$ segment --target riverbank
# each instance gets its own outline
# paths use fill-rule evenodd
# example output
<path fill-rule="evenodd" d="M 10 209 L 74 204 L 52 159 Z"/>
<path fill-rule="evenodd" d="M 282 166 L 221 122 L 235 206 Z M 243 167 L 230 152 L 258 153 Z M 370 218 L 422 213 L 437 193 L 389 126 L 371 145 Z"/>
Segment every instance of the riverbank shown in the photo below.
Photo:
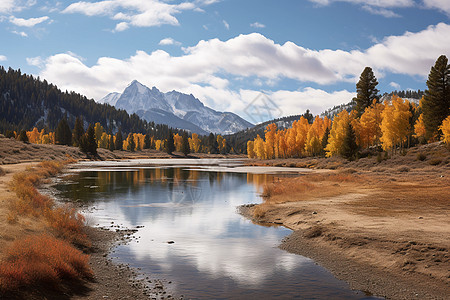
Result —
<path fill-rule="evenodd" d="M 428 167 L 400 170 L 396 167 L 383 172 L 343 169 L 339 171 L 331 171 L 327 174 L 314 174 L 293 178 L 282 178 L 264 190 L 268 196 L 263 204 L 241 208 L 241 213 L 258 223 L 283 225 L 295 231 L 279 245 L 284 250 L 311 258 L 329 270 L 338 278 L 349 282 L 352 288 L 391 299 L 447 299 L 450 288 L 449 252 L 450 238 L 450 187 L 449 183 L 450 171 L 448 167 L 432 168 Z"/>
<path fill-rule="evenodd" d="M 34 272 L 39 269 L 33 269 L 32 274 L 27 271 L 19 271 L 17 263 L 12 266 L 14 276 L 29 276 L 34 281 L 28 288 L 21 286 L 20 291 L 8 290 L 6 296 L 10 299 L 76 299 L 80 300 L 113 299 L 157 299 L 169 297 L 163 281 L 152 278 L 139 278 L 139 272 L 127 266 L 113 263 L 109 256 L 113 248 L 120 243 L 126 243 L 133 238 L 133 233 L 137 230 L 122 228 L 102 228 L 84 227 L 84 234 L 88 235 L 86 245 L 81 247 L 83 254 L 89 255 L 89 271 L 94 275 L 90 278 L 84 278 L 76 276 L 72 279 L 65 278 L 54 287 L 49 286 L 45 288 L 41 285 L 39 276 L 50 276 L 45 273 L 40 274 Z M 59 236 L 52 228 L 47 217 L 34 214 L 19 215 L 11 211 L 11 205 L 17 203 L 18 199 L 11 183 L 16 174 L 30 173 L 34 169 L 38 171 L 41 167 L 39 163 L 6 164 L 0 168 L 0 261 L 4 261 L 8 257 L 9 249 L 14 249 L 16 242 L 26 240 L 30 238 L 51 237 L 56 243 L 63 243 L 60 239 L 54 240 L 53 237 Z M 0 284 L 7 284 L 1 281 L 7 278 L 0 277 Z M 48 272 L 50 267 L 45 267 L 42 271 Z M 6 267 L 7 263 L 1 266 Z"/>

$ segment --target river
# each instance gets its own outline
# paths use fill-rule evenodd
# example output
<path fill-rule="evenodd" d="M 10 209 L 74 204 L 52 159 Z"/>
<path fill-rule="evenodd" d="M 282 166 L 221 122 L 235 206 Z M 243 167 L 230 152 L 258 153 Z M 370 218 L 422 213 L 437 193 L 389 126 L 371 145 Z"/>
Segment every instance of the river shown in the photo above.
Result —
<path fill-rule="evenodd" d="M 237 213 L 237 206 L 262 202 L 260 195 L 264 184 L 274 180 L 274 176 L 263 172 L 251 171 L 260 174 L 246 173 L 244 168 L 236 168 L 238 164 L 223 163 L 219 166 L 211 166 L 209 161 L 191 164 L 182 160 L 172 164 L 167 161 L 167 165 L 118 163 L 108 167 L 105 163 L 91 164 L 61 178 L 55 187 L 60 198 L 83 203 L 87 208 L 85 214 L 90 224 L 112 229 L 121 228 L 137 229 L 135 236 L 128 244 L 117 246 L 111 255 L 115 262 L 128 264 L 139 269 L 143 276 L 162 280 L 174 296 L 191 299 L 376 299 L 357 291 L 352 291 L 345 282 L 339 281 L 329 272 L 310 259 L 285 252 L 277 247 L 283 238 L 289 235 L 291 231 L 283 227 L 268 227 L 255 224 Z"/>

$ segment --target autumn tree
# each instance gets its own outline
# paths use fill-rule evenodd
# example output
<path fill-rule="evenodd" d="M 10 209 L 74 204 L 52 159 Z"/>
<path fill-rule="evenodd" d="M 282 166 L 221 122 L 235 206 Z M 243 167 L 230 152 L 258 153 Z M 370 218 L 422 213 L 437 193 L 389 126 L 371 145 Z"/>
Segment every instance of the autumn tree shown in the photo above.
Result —
<path fill-rule="evenodd" d="M 362 115 L 366 107 L 370 106 L 372 104 L 373 100 L 378 98 L 378 94 L 379 90 L 375 88 L 378 84 L 377 80 L 371 68 L 367 66 L 363 71 L 357 84 L 356 83 L 357 95 L 354 99 L 356 103 L 356 111 L 358 112 L 358 116 Z"/>
<path fill-rule="evenodd" d="M 371 105 L 365 109 L 359 120 L 359 130 L 358 134 L 359 144 L 362 148 L 367 148 L 372 145 L 378 143 L 381 136 L 381 127 L 380 127 L 382 119 L 381 114 L 384 108 L 383 104 L 379 103 L 374 99 Z"/>
<path fill-rule="evenodd" d="M 111 151 L 114 151 L 115 150 L 115 146 L 114 135 L 113 136 L 112 132 L 110 132 L 109 137 L 108 149 Z"/>
<path fill-rule="evenodd" d="M 136 150 L 136 145 L 133 133 L 129 133 L 129 134 L 126 141 L 127 141 L 127 145 L 126 150 L 133 152 Z"/>
<path fill-rule="evenodd" d="M 426 131 L 427 138 L 438 138 L 441 134 L 439 127 L 450 112 L 450 65 L 448 65 L 448 60 L 445 55 L 441 55 L 437 60 L 434 66 L 432 67 L 428 77 L 427 84 L 428 89 L 426 90 L 422 101 L 423 119 Z"/>
<path fill-rule="evenodd" d="M 265 140 L 266 146 L 265 153 L 266 158 L 271 159 L 275 157 L 275 144 L 276 138 L 277 126 L 275 123 L 271 123 L 266 127 L 265 134 Z"/>
<path fill-rule="evenodd" d="M 443 140 L 450 149 L 450 116 L 448 116 L 443 122 L 441 126 L 440 127 L 441 132 L 442 130 L 443 136 Z"/>
<path fill-rule="evenodd" d="M 382 133 L 381 140 L 383 149 L 386 150 L 392 149 L 393 151 L 398 144 L 402 148 L 404 142 L 405 142 L 410 129 L 409 117 L 411 117 L 411 113 L 409 109 L 409 102 L 402 99 L 398 97 L 394 96 L 391 104 L 386 103 L 382 115 L 381 129 Z"/>
<path fill-rule="evenodd" d="M 192 138 L 189 138 L 190 151 L 194 153 L 198 153 L 200 149 L 201 143 L 201 139 L 200 141 L 199 137 L 197 133 L 192 133 Z"/>
<path fill-rule="evenodd" d="M 256 156 L 254 149 L 254 141 L 250 141 L 250 139 L 247 143 L 247 152 L 248 158 L 255 158 Z"/>
<path fill-rule="evenodd" d="M 341 151 L 345 136 L 347 131 L 347 127 L 350 122 L 350 117 L 349 113 L 345 110 L 341 111 L 334 119 L 328 140 L 328 144 L 325 149 L 326 151 L 326 157 L 330 157 L 341 153 Z"/>
<path fill-rule="evenodd" d="M 57 144 L 64 145 L 72 145 L 72 133 L 70 128 L 65 117 L 59 122 L 55 132 L 56 142 Z"/>

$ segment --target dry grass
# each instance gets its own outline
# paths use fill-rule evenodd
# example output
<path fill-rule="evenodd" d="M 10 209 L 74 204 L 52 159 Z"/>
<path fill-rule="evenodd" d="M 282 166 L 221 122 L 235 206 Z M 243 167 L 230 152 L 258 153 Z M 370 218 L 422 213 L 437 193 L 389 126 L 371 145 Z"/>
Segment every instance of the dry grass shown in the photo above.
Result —
<path fill-rule="evenodd" d="M 46 225 L 47 231 L 53 235 L 47 234 L 35 235 L 31 236 L 27 235 L 12 243 L 7 251 L 3 255 L 3 260 L 0 264 L 0 293 L 18 293 L 22 287 L 46 286 L 51 289 L 60 285 L 66 280 L 80 280 L 93 274 L 88 266 L 89 257 L 75 248 L 72 244 L 85 247 L 91 245 L 85 233 L 84 217 L 78 213 L 76 209 L 67 205 L 63 206 L 56 206 L 54 202 L 50 197 L 40 194 L 36 187 L 45 179 L 58 173 L 70 161 L 62 162 L 41 162 L 37 167 L 27 168 L 25 172 L 14 174 L 9 186 L 17 197 L 10 200 L 10 210 L 7 216 L 7 223 L 12 224 L 20 222 L 21 218 L 31 217 Z"/>
<path fill-rule="evenodd" d="M 63 280 L 79 280 L 83 278 L 91 278 L 93 274 L 89 266 L 89 257 L 66 242 L 47 235 L 39 235 L 35 236 L 30 236 L 14 242 L 10 248 L 6 251 L 6 259 L 0 263 L 0 291 L 4 294 L 16 291 L 22 288 L 30 286 L 45 288 L 56 288 L 62 284 Z"/>

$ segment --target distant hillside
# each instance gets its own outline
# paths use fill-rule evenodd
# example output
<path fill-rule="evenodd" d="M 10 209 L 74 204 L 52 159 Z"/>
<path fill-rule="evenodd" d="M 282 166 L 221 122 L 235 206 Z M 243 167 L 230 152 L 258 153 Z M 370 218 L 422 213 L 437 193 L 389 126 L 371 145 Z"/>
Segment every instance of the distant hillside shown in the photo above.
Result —
<path fill-rule="evenodd" d="M 88 123 L 100 122 L 107 132 L 110 130 L 114 132 L 121 127 L 123 132 L 136 132 L 145 133 L 148 129 L 153 127 L 155 124 L 150 124 L 140 118 L 136 114 L 130 115 L 125 110 L 118 110 L 107 104 L 99 104 L 94 101 L 74 92 L 63 92 L 55 86 L 30 75 L 22 74 L 20 69 L 16 71 L 10 68 L 7 72 L 3 67 L 0 67 L 0 132 L 4 132 L 7 130 L 20 130 L 24 129 L 29 130 L 36 126 L 39 129 L 46 128 L 50 130 L 54 130 L 61 119 L 66 116 L 72 128 L 76 117 L 82 116 L 85 122 L 85 128 Z"/>

